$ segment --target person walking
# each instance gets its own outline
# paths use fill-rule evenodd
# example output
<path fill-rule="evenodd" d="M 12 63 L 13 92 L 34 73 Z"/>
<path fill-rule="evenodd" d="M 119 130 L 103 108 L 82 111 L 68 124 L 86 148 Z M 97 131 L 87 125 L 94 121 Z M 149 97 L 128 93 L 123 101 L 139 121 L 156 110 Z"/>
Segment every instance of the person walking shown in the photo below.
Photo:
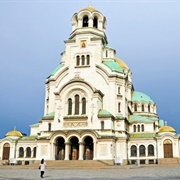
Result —
<path fill-rule="evenodd" d="M 45 159 L 42 159 L 40 165 L 39 166 L 40 172 L 40 176 L 42 179 L 45 171 L 46 164 L 44 160 Z"/>

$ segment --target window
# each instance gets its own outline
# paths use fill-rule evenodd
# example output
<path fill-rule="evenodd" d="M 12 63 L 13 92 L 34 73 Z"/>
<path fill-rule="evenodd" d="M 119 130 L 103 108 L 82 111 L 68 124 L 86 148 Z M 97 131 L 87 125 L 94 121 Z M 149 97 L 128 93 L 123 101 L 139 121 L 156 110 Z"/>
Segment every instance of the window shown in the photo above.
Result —
<path fill-rule="evenodd" d="M 133 126 L 133 131 L 136 132 L 136 125 Z"/>
<path fill-rule="evenodd" d="M 51 123 L 48 123 L 48 131 L 51 131 Z"/>
<path fill-rule="evenodd" d="M 142 112 L 144 112 L 144 104 L 142 104 Z"/>
<path fill-rule="evenodd" d="M 75 113 L 76 115 L 79 114 L 79 95 L 75 95 Z"/>
<path fill-rule="evenodd" d="M 140 132 L 140 125 L 136 126 L 138 127 L 138 132 Z"/>
<path fill-rule="evenodd" d="M 106 49 L 106 57 L 108 57 L 108 51 Z"/>
<path fill-rule="evenodd" d="M 144 132 L 144 125 L 142 123 L 141 127 L 141 131 Z"/>
<path fill-rule="evenodd" d="M 149 145 L 148 148 L 148 156 L 154 156 L 154 146 L 153 145 Z"/>
<path fill-rule="evenodd" d="M 82 114 L 86 114 L 86 99 L 84 98 L 82 98 Z"/>
<path fill-rule="evenodd" d="M 134 104 L 134 111 L 137 112 L 137 104 Z"/>
<path fill-rule="evenodd" d="M 68 101 L 68 115 L 72 115 L 72 99 L 69 98 Z"/>
<path fill-rule="evenodd" d="M 93 22 L 93 27 L 98 28 L 98 21 L 97 17 L 94 17 Z"/>
<path fill-rule="evenodd" d="M 148 104 L 148 112 L 150 112 L 150 104 Z"/>
<path fill-rule="evenodd" d="M 79 66 L 80 64 L 80 57 L 78 55 L 76 58 L 76 65 Z"/>
<path fill-rule="evenodd" d="M 91 64 L 90 63 L 90 55 L 88 55 L 86 56 L 87 60 L 87 65 Z"/>
<path fill-rule="evenodd" d="M 118 103 L 118 112 L 121 112 L 121 103 Z"/>
<path fill-rule="evenodd" d="M 19 150 L 19 157 L 24 157 L 24 151 L 23 147 L 20 147 Z"/>
<path fill-rule="evenodd" d="M 121 94 L 121 90 L 120 92 L 121 88 L 119 86 L 118 89 L 118 94 Z"/>
<path fill-rule="evenodd" d="M 144 145 L 140 145 L 139 150 L 139 155 L 141 156 L 145 156 L 145 146 Z"/>
<path fill-rule="evenodd" d="M 137 155 L 137 148 L 134 144 L 132 147 L 131 145 L 131 155 L 132 157 L 136 157 Z"/>
<path fill-rule="evenodd" d="M 26 157 L 31 157 L 31 148 L 29 147 L 27 147 L 26 152 Z"/>
<path fill-rule="evenodd" d="M 101 130 L 104 130 L 104 121 L 101 121 Z"/>
<path fill-rule="evenodd" d="M 82 63 L 81 61 L 82 65 L 85 65 L 85 56 L 83 54 L 81 57 Z"/>
<path fill-rule="evenodd" d="M 33 150 L 33 157 L 36 157 L 36 149 L 38 148 L 34 147 Z"/>
<path fill-rule="evenodd" d="M 88 27 L 88 20 L 89 22 L 88 16 L 84 16 L 83 19 L 83 27 Z"/>

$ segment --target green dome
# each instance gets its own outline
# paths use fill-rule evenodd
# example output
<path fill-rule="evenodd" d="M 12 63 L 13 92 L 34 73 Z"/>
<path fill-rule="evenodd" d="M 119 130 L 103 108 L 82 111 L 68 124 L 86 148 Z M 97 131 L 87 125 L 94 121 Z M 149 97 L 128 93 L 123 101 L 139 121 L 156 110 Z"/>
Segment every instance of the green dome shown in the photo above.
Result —
<path fill-rule="evenodd" d="M 134 91 L 132 95 L 132 102 L 140 102 L 153 103 L 154 105 L 154 102 L 149 96 L 145 94 L 140 92 Z"/>

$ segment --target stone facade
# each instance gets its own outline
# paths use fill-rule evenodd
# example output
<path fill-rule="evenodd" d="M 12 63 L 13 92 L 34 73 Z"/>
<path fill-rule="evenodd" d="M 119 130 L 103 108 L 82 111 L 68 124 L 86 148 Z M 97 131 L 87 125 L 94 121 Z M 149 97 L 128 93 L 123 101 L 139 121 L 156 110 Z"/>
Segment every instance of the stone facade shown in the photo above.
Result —
<path fill-rule="evenodd" d="M 106 27 L 107 23 L 106 18 L 101 12 L 91 7 L 87 7 L 74 14 L 71 20 L 72 24 L 72 31 L 68 40 L 65 41 L 65 50 L 61 54 L 61 62 L 50 74 L 46 81 L 44 115 L 38 123 L 31 125 L 30 136 L 23 136 L 19 131 L 15 130 L 11 131 L 6 134 L 5 138 L 0 141 L 0 153 L 3 160 L 15 159 L 18 162 L 29 162 L 42 159 L 51 160 L 112 160 L 125 164 L 135 164 L 133 163 L 148 164 L 157 163 L 160 159 L 169 158 L 179 158 L 179 137 L 173 128 L 164 124 L 164 121 L 159 119 L 156 109 L 156 104 L 149 96 L 134 89 L 132 81 L 132 73 L 128 66 L 120 59 L 116 55 L 116 50 L 108 46 L 108 41 L 106 35 Z"/>

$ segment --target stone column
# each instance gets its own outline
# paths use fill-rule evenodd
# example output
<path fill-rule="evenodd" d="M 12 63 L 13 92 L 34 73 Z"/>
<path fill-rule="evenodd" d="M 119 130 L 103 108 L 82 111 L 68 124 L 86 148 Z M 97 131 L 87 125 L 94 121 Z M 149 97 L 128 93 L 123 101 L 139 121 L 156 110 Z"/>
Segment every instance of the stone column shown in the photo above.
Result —
<path fill-rule="evenodd" d="M 69 154 L 70 152 L 69 151 L 70 143 L 66 142 L 65 145 L 65 159 L 63 160 L 69 160 Z"/>
<path fill-rule="evenodd" d="M 80 142 L 79 143 L 79 160 L 83 160 L 83 156 L 84 148 L 84 143 Z"/>

